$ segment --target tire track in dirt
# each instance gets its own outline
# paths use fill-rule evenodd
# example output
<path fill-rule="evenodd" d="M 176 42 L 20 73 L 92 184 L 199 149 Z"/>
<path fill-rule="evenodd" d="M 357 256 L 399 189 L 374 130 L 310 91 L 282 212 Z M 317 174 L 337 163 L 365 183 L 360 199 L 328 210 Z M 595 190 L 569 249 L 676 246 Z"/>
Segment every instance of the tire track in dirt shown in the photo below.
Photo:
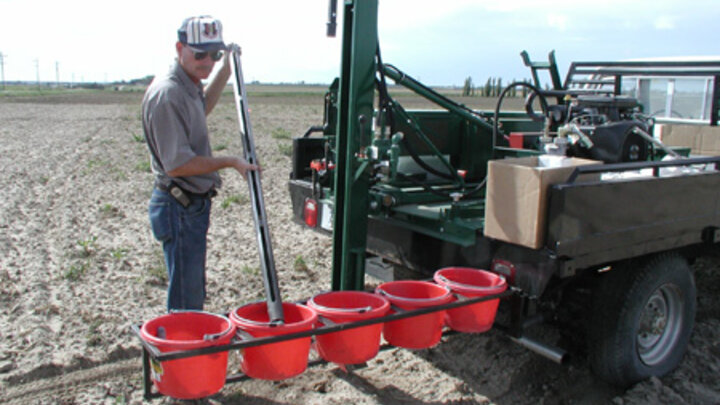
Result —
<path fill-rule="evenodd" d="M 141 360 L 136 355 L 136 358 L 101 364 L 47 378 L 32 379 L 24 383 L 8 387 L 0 395 L 0 402 L 11 404 L 25 404 L 33 400 L 45 400 L 49 398 L 73 398 L 87 387 L 109 379 L 116 379 L 133 375 L 138 375 L 142 373 Z"/>

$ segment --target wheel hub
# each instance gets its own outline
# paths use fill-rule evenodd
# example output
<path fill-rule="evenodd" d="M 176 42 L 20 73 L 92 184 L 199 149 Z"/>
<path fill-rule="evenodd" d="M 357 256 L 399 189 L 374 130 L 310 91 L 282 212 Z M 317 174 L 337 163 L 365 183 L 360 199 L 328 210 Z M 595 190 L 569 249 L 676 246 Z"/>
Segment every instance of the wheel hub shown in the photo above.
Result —
<path fill-rule="evenodd" d="M 682 324 L 682 308 L 684 303 L 680 292 L 676 285 L 665 284 L 653 292 L 647 301 L 641 315 L 637 335 L 637 346 L 640 359 L 646 364 L 651 366 L 660 362 L 670 354 L 678 339 Z"/>

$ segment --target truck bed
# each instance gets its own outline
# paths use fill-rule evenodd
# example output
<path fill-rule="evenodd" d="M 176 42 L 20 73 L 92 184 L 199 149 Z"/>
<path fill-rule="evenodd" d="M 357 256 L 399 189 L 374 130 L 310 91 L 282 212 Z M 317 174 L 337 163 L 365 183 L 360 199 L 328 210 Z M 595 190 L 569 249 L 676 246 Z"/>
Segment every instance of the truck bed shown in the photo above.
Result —
<path fill-rule="evenodd" d="M 567 183 L 552 185 L 549 198 L 546 247 L 555 253 L 560 260 L 560 276 L 572 275 L 577 269 L 646 254 L 703 243 L 712 243 L 720 239 L 718 232 L 720 225 L 720 173 L 717 169 L 720 157 L 683 159 L 680 168 L 695 165 L 711 165 L 715 169 L 662 177 L 662 170 L 668 170 L 669 166 L 677 167 L 679 161 L 630 163 L 579 167 Z M 636 171 L 642 169 L 646 172 L 644 177 L 605 181 L 575 182 L 581 174 Z"/>

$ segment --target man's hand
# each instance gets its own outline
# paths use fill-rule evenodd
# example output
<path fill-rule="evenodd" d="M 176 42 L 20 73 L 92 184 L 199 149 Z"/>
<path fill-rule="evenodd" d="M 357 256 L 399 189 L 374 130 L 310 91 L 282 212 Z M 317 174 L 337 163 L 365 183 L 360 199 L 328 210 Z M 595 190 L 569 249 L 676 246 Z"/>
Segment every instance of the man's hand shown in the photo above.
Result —
<path fill-rule="evenodd" d="M 232 56 L 234 53 L 238 55 L 241 55 L 241 47 L 238 45 L 234 43 L 229 43 L 226 47 L 225 54 L 223 60 L 223 69 L 230 69 L 230 61 L 233 56 Z"/>
<path fill-rule="evenodd" d="M 260 171 L 262 169 L 258 165 L 250 164 L 244 158 L 237 157 L 233 163 L 233 167 L 241 174 L 244 179 L 247 179 L 247 171 L 252 170 L 256 170 Z"/>
<path fill-rule="evenodd" d="M 227 49 L 228 53 L 233 53 L 233 52 L 239 55 L 241 55 L 241 48 L 238 44 L 234 43 L 230 43 L 227 45 Z"/>

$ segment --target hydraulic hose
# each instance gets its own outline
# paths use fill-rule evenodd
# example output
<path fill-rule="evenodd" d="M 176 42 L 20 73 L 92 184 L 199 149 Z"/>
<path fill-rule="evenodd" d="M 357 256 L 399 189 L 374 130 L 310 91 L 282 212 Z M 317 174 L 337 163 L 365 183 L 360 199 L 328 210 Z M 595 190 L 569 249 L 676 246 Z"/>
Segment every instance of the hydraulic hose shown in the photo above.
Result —
<path fill-rule="evenodd" d="M 498 99 L 494 113 L 493 123 L 492 150 L 491 156 L 494 158 L 499 128 L 499 112 L 504 98 L 511 89 L 517 86 L 527 87 L 528 88 L 538 95 L 543 112 L 543 113 L 547 118 L 548 110 L 548 104 L 540 89 L 530 83 L 522 82 L 513 82 L 502 91 Z"/>

